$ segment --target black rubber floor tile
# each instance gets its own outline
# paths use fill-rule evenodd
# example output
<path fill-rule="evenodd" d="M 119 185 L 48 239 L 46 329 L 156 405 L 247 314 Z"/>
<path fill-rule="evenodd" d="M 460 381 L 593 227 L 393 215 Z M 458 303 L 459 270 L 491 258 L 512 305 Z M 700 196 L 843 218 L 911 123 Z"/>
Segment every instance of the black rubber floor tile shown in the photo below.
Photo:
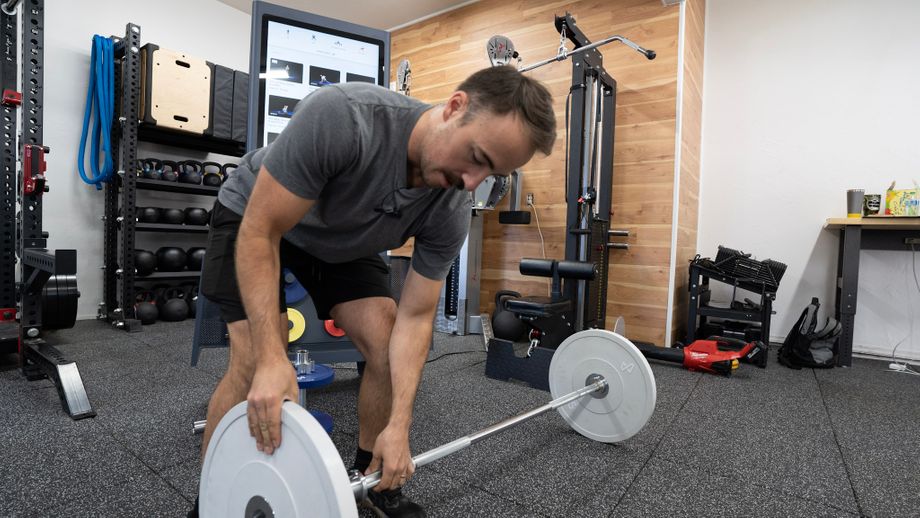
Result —
<path fill-rule="evenodd" d="M 4 469 L 0 470 L 0 516 L 56 516 L 50 510 L 75 501 L 97 499 L 102 495 L 115 494 L 130 487 L 126 482 L 131 484 L 150 481 L 151 472 L 143 463 L 92 422 L 85 420 L 54 429 L 27 429 L 25 424 L 19 424 L 20 435 L 5 444 L 10 448 L 4 457 Z M 111 513 L 114 509 L 100 506 L 100 514 Z"/>
<path fill-rule="evenodd" d="M 741 516 L 748 517 L 784 517 L 797 516 L 820 517 L 853 517 L 858 515 L 841 508 L 810 500 L 738 479 L 730 474 L 716 473 L 708 469 L 696 468 L 658 458 L 653 457 L 637 477 L 621 500 L 613 507 L 611 500 L 597 499 L 577 511 L 576 516 L 659 517 Z"/>
<path fill-rule="evenodd" d="M 425 508 L 430 518 L 480 517 L 528 517 L 541 516 L 526 507 L 509 500 L 504 495 L 498 496 L 488 488 L 466 483 L 448 475 L 421 468 L 405 488 L 405 494 L 413 501 Z"/>
<path fill-rule="evenodd" d="M 655 457 L 736 476 L 740 482 L 763 485 L 773 490 L 815 500 L 855 512 L 858 510 L 831 424 L 817 390 L 817 383 L 804 378 L 782 386 L 774 385 L 768 390 L 759 383 L 756 389 L 739 380 L 709 376 L 702 379 L 658 446 Z"/>
<path fill-rule="evenodd" d="M 819 370 L 815 372 L 847 466 L 850 478 L 858 496 L 861 511 L 872 516 L 905 516 L 914 514 L 920 505 L 920 434 L 917 430 L 920 422 L 920 406 L 916 400 L 920 390 L 920 376 L 887 372 L 888 362 L 855 359 L 851 369 Z"/>
<path fill-rule="evenodd" d="M 123 478 L 123 484 L 109 490 L 81 497 L 45 511 L 30 515 L 36 518 L 51 516 L 108 517 L 114 516 L 143 518 L 150 517 L 184 517 L 192 506 L 188 499 L 162 479 L 149 471 L 140 471 Z"/>
<path fill-rule="evenodd" d="M 596 442 L 575 433 L 556 433 L 535 431 L 516 446 L 516 457 L 483 471 L 483 477 L 499 470 L 498 475 L 488 480 L 486 490 L 511 500 L 524 507 L 533 514 L 551 516 L 567 516 L 584 502 L 585 495 L 594 495 L 614 501 L 620 497 L 645 464 L 652 452 L 651 448 L 634 441 L 611 444 Z M 483 443 L 482 450 L 485 455 L 494 450 Z"/>

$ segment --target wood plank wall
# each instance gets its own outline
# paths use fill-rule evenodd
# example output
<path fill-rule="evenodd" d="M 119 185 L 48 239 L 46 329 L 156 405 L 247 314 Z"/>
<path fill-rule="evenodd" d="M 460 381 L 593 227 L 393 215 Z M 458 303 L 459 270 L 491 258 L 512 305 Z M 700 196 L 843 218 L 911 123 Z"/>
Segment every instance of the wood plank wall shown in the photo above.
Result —
<path fill-rule="evenodd" d="M 705 0 L 686 0 L 684 20 L 683 57 L 683 78 L 681 108 L 679 206 L 677 225 L 678 232 L 676 246 L 675 271 L 674 308 L 671 325 L 673 341 L 684 341 L 687 329 L 687 313 L 689 309 L 688 282 L 688 263 L 697 253 L 697 241 L 700 177 L 700 156 L 702 121 L 702 104 Z"/>
<path fill-rule="evenodd" d="M 622 0 L 565 2 L 545 0 L 519 1 L 483 0 L 393 32 L 391 49 L 392 69 L 405 57 L 412 63 L 411 95 L 429 103 L 441 103 L 470 72 L 489 66 L 485 48 L 488 39 L 498 33 L 510 38 L 526 64 L 554 56 L 560 39 L 553 23 L 554 14 L 573 13 L 580 29 L 594 41 L 617 33 L 657 52 L 657 59 L 650 61 L 624 45 L 612 44 L 601 47 L 605 68 L 618 82 L 615 138 L 612 228 L 630 229 L 630 251 L 612 251 L 608 285 L 607 328 L 616 316 L 625 316 L 629 338 L 663 344 L 669 324 L 667 320 L 671 247 L 676 138 L 679 6 L 664 7 L 659 0 Z M 529 74 L 545 83 L 554 95 L 559 135 L 551 157 L 536 157 L 523 168 L 523 190 L 534 194 L 536 211 L 544 237 L 546 257 L 561 259 L 564 254 L 565 210 L 564 190 L 565 98 L 571 79 L 570 61 L 543 66 Z M 495 291 L 509 289 L 536 295 L 548 293 L 549 281 L 519 275 L 517 262 L 523 257 L 541 257 L 542 249 L 536 218 L 527 226 L 499 225 L 497 213 L 485 213 L 481 285 L 482 311 L 492 311 Z M 498 208 L 507 209 L 507 199 Z"/>

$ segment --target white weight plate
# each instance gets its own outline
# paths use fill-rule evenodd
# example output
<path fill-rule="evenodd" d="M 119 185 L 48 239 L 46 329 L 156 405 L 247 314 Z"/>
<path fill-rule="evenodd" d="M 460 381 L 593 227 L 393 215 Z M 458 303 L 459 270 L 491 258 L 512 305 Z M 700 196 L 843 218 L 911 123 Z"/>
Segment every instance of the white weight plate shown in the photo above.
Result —
<path fill-rule="evenodd" d="M 587 379 L 593 374 L 604 376 L 608 383 L 607 396 L 599 398 L 589 395 L 557 408 L 559 412 L 572 428 L 587 437 L 600 442 L 617 442 L 625 440 L 639 432 L 650 419 L 656 405 L 656 387 L 653 373 L 645 357 L 628 339 L 611 331 L 592 329 L 573 334 L 558 347 L 552 358 L 549 371 L 549 381 L 552 397 L 556 399 L 586 386 Z"/>
<path fill-rule="evenodd" d="M 357 518 L 357 508 L 348 475 L 337 451 L 327 433 L 309 412 L 293 402 L 285 402 L 282 408 L 282 444 L 271 456 L 257 450 L 255 439 L 250 436 L 246 414 L 247 404 L 242 402 L 231 409 L 219 423 L 209 443 L 201 476 L 199 492 L 199 513 L 204 518 L 250 516 L 252 508 L 270 509 L 266 516 L 299 518 L 320 516 Z"/>

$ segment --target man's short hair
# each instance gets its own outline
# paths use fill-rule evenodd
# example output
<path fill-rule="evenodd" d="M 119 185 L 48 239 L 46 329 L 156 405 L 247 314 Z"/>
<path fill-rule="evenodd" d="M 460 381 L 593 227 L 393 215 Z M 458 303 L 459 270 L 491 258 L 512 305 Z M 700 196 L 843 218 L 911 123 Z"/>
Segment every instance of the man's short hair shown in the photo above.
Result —
<path fill-rule="evenodd" d="M 466 124 L 479 110 L 486 110 L 496 115 L 503 115 L 512 112 L 520 118 L 529 132 L 529 137 L 533 148 L 548 156 L 551 152 L 556 138 L 556 125 L 552 96 L 546 87 L 538 81 L 524 75 L 512 66 L 505 65 L 487 68 L 477 71 L 460 84 L 456 90 L 466 92 L 469 98 L 468 110 L 460 122 Z"/>

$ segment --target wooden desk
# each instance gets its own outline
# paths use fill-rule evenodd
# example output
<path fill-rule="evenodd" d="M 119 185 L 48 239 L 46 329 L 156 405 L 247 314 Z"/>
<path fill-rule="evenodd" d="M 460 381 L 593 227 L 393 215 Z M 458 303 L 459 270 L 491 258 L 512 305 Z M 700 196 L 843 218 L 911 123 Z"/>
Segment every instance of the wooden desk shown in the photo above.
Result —
<path fill-rule="evenodd" d="M 853 333 L 857 301 L 859 258 L 859 250 L 883 250 L 910 251 L 910 245 L 906 244 L 906 239 L 920 239 L 920 217 L 867 217 L 865 218 L 827 218 L 824 228 L 829 231 L 838 231 L 840 236 L 837 266 L 837 280 L 835 292 L 835 318 L 842 324 L 842 330 L 837 347 L 837 366 L 850 366 L 852 362 L 852 353 Z M 920 252 L 920 241 L 914 246 Z"/>

